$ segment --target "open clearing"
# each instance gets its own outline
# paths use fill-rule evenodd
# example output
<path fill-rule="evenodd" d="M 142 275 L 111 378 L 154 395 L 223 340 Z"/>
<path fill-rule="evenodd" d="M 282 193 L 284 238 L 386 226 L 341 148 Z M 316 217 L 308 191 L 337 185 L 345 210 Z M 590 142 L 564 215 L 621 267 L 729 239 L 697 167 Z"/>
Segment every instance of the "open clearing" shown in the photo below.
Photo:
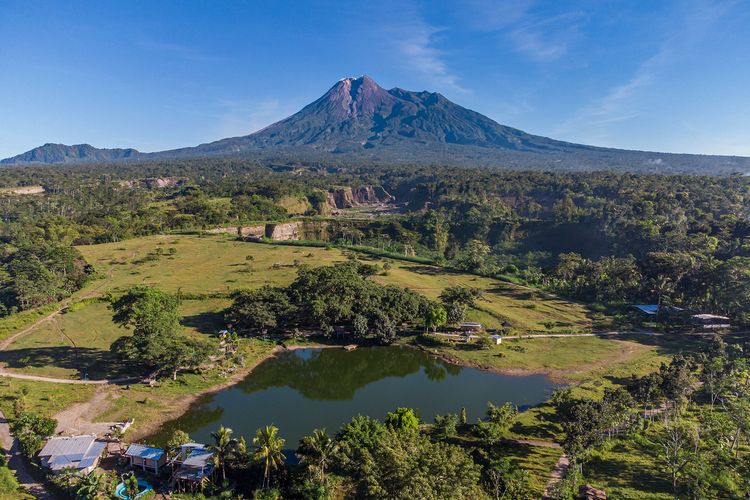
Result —
<path fill-rule="evenodd" d="M 94 265 L 97 270 L 107 276 L 105 290 L 117 292 L 135 284 L 151 284 L 167 291 L 204 294 L 230 291 L 240 288 L 268 285 L 283 286 L 291 283 L 296 274 L 295 265 L 305 264 L 313 266 L 328 265 L 346 260 L 346 255 L 339 249 L 251 243 L 242 242 L 226 235 L 178 235 L 145 237 L 117 243 L 78 247 L 88 262 Z M 519 331 L 585 331 L 591 328 L 589 313 L 582 305 L 546 295 L 536 291 L 488 278 L 448 271 L 437 267 L 390 259 L 362 256 L 363 259 L 381 263 L 388 261 L 392 268 L 387 272 L 374 278 L 381 283 L 391 283 L 410 288 L 434 299 L 447 287 L 459 285 L 477 287 L 485 290 L 485 299 L 479 303 L 478 310 L 469 311 L 470 319 L 480 319 L 488 328 L 499 328 L 506 321 Z"/>
<path fill-rule="evenodd" d="M 117 243 L 78 247 L 84 256 L 103 277 L 77 293 L 76 297 L 122 292 L 132 285 L 149 284 L 165 290 L 203 298 L 199 300 L 185 300 L 182 306 L 183 322 L 187 332 L 197 335 L 214 333 L 223 327 L 222 312 L 230 302 L 225 298 L 204 298 L 214 294 L 225 294 L 240 288 L 251 288 L 265 285 L 284 286 L 293 281 L 298 265 L 327 265 L 347 260 L 346 254 L 337 249 L 246 243 L 224 235 L 171 235 L 140 238 Z M 70 379 L 119 377 L 127 374 L 108 351 L 113 341 L 129 332 L 113 324 L 106 302 L 89 300 L 77 305 L 17 338 L 0 356 L 0 360 L 7 369 L 21 373 Z M 591 326 L 586 309 L 577 304 L 492 279 L 451 272 L 436 267 L 388 259 L 391 269 L 375 277 L 376 281 L 408 287 L 431 298 L 437 298 L 444 288 L 457 285 L 479 287 L 486 293 L 478 308 L 468 311 L 469 319 L 480 321 L 490 328 L 511 324 L 514 331 L 588 331 Z M 548 353 L 538 359 L 536 355 L 507 357 L 508 364 L 524 370 L 544 371 L 570 368 L 569 357 L 560 355 L 550 348 L 555 342 L 543 341 Z M 590 341 L 590 353 L 608 361 L 620 356 L 618 344 Z M 370 262 L 385 263 L 380 258 L 364 257 Z"/>

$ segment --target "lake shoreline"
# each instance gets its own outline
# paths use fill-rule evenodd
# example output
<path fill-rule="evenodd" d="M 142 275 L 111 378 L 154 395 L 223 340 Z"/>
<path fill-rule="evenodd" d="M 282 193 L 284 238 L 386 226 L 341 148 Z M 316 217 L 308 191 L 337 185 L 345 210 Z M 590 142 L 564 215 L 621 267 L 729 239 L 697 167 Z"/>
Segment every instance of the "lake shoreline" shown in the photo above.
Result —
<path fill-rule="evenodd" d="M 293 351 L 303 349 L 321 349 L 334 348 L 343 349 L 343 345 L 315 344 L 278 345 L 249 365 L 237 371 L 221 383 L 179 398 L 169 404 L 169 408 L 163 412 L 164 418 L 157 422 L 150 422 L 138 428 L 127 438 L 134 442 L 143 440 L 157 433 L 166 423 L 180 418 L 199 400 L 213 395 L 238 384 L 247 377 L 262 363 L 285 351 Z"/>
<path fill-rule="evenodd" d="M 278 345 L 246 367 L 238 371 L 221 383 L 179 398 L 169 404 L 169 408 L 162 413 L 163 418 L 138 427 L 132 434 L 128 436 L 128 440 L 134 442 L 142 441 L 157 434 L 166 424 L 184 416 L 194 404 L 203 399 L 235 386 L 250 375 L 262 363 L 285 351 L 293 351 L 307 349 L 344 349 L 345 344 L 331 344 L 312 343 L 308 344 Z M 420 351 L 450 364 L 466 368 L 472 368 L 500 375 L 520 377 L 534 375 L 545 375 L 553 382 L 563 382 L 554 375 L 553 370 L 533 370 L 490 367 L 465 360 L 420 346 L 408 343 L 397 343 L 392 347 L 406 347 Z M 366 349 L 372 346 L 358 346 L 358 349 Z"/>

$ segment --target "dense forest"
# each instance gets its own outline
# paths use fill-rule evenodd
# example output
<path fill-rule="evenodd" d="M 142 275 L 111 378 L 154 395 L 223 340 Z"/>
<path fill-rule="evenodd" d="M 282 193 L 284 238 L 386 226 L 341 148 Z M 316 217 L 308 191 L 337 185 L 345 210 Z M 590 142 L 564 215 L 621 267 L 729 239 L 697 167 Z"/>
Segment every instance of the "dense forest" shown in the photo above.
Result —
<path fill-rule="evenodd" d="M 661 176 L 602 172 L 580 173 L 500 172 L 494 170 L 414 166 L 265 164 L 252 160 L 219 158 L 134 164 L 7 168 L 0 171 L 0 187 L 42 185 L 45 194 L 21 195 L 5 190 L 2 195 L 0 315 L 31 308 L 65 297 L 95 275 L 95 270 L 87 267 L 73 246 L 116 241 L 143 235 L 241 225 L 256 222 L 283 221 L 293 217 L 327 217 L 326 192 L 334 186 L 381 186 L 394 196 L 400 212 L 368 219 L 336 219 L 329 243 L 351 243 L 427 258 L 436 263 L 481 274 L 501 276 L 582 300 L 607 305 L 643 302 L 677 305 L 691 310 L 730 315 L 737 325 L 750 322 L 750 254 L 747 204 L 750 180 L 744 177 Z M 291 210 L 285 200 L 292 198 L 302 205 Z"/>

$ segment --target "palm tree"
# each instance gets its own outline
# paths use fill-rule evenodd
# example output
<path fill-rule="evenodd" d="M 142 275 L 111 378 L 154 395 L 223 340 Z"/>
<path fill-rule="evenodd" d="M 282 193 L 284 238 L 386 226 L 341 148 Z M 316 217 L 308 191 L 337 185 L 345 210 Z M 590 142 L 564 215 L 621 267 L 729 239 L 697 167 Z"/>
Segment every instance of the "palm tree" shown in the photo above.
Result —
<path fill-rule="evenodd" d="M 301 442 L 301 445 L 297 453 L 300 456 L 303 463 L 308 463 L 318 471 L 320 483 L 325 482 L 325 473 L 331 454 L 334 453 L 337 447 L 336 443 L 327 433 L 325 429 L 315 429 L 312 435 L 304 437 Z"/>
<path fill-rule="evenodd" d="M 252 457 L 255 461 L 263 463 L 264 469 L 264 475 L 263 488 L 267 488 L 270 482 L 270 472 L 280 467 L 285 462 L 285 457 L 282 451 L 285 443 L 284 439 L 278 437 L 278 428 L 271 424 L 263 429 L 258 429 L 252 443 L 257 447 Z"/>
<path fill-rule="evenodd" d="M 76 491 L 76 498 L 84 500 L 92 499 L 96 498 L 102 485 L 102 476 L 93 471 L 87 475 L 81 477 L 78 483 Z"/>
<path fill-rule="evenodd" d="M 225 428 L 222 424 L 216 432 L 212 432 L 211 435 L 214 440 L 214 444 L 209 447 L 214 453 L 215 458 L 221 470 L 222 476 L 222 480 L 226 482 L 226 475 L 225 466 L 226 462 L 231 456 L 236 448 L 237 442 L 236 438 L 233 437 L 233 432 L 231 428 Z"/>

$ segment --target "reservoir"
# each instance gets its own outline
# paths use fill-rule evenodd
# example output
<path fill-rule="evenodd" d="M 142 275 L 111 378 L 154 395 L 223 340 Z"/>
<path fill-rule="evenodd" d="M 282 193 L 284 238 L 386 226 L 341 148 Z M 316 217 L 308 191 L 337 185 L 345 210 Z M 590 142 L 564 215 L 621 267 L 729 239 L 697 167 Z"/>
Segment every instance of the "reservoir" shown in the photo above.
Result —
<path fill-rule="evenodd" d="M 196 442 L 212 443 L 211 433 L 221 425 L 232 428 L 236 437 L 244 436 L 250 445 L 257 428 L 271 424 L 277 426 L 288 450 L 296 450 L 300 439 L 317 428 L 325 428 L 331 436 L 345 423 L 358 414 L 367 415 L 382 420 L 387 412 L 399 407 L 414 407 L 423 422 L 432 422 L 435 415 L 449 413 L 459 414 L 462 407 L 466 408 L 469 422 L 473 422 L 484 416 L 488 401 L 498 405 L 511 401 L 522 410 L 545 401 L 555 386 L 545 375 L 511 376 L 450 364 L 418 350 L 405 347 L 367 347 L 351 351 L 335 348 L 308 348 L 284 351 L 261 363 L 240 383 L 199 400 L 180 418 L 166 424 L 154 439 L 162 445 L 174 429 L 186 430 Z"/>

